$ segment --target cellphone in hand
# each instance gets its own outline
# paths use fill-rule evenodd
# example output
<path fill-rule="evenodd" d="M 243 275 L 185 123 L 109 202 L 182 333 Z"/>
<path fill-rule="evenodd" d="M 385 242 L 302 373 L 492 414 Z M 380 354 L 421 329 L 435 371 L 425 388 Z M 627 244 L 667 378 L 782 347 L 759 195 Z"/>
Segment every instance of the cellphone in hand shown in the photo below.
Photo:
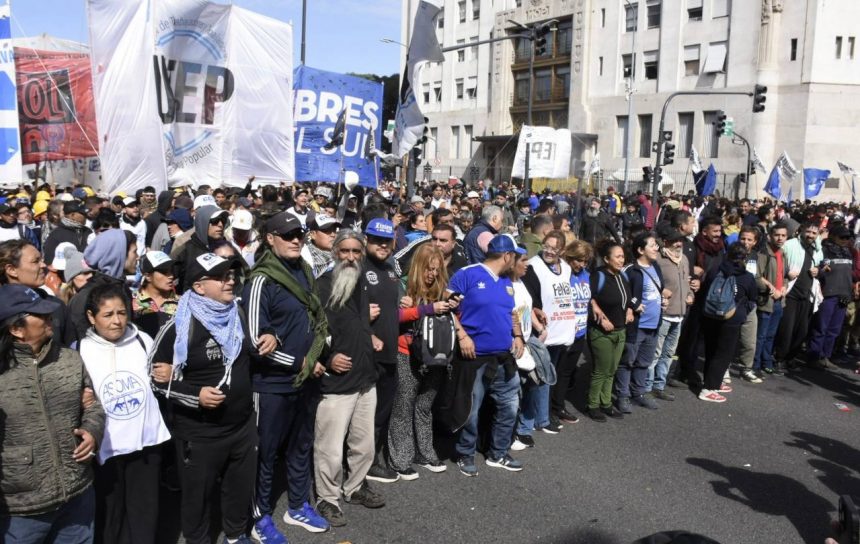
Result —
<path fill-rule="evenodd" d="M 460 300 L 458 299 L 462 298 L 462 294 L 457 292 L 453 292 L 448 296 L 447 301 Z"/>
<path fill-rule="evenodd" d="M 838 540 L 840 544 L 860 544 L 860 512 L 857 507 L 853 502 L 850 496 L 846 495 L 842 495 L 839 499 L 839 538 Z"/>

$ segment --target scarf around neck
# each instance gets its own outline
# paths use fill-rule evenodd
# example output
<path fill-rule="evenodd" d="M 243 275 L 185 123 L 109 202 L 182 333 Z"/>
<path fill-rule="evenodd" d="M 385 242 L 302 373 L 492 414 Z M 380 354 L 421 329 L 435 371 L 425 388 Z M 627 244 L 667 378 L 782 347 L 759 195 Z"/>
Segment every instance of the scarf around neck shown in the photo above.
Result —
<path fill-rule="evenodd" d="M 694 239 L 694 243 L 699 251 L 697 257 L 697 265 L 705 270 L 705 256 L 715 256 L 723 252 L 725 248 L 724 240 L 721 237 L 717 242 L 713 242 L 708 239 L 700 232 Z"/>

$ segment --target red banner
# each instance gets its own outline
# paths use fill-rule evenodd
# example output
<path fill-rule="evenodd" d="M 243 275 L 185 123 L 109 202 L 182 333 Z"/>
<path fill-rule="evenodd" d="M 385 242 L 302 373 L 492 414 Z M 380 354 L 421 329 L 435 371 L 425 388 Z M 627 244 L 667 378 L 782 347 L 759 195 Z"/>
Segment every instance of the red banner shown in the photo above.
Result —
<path fill-rule="evenodd" d="M 23 163 L 30 164 L 45 161 L 92 157 L 97 155 L 98 140 L 93 91 L 90 59 L 88 55 L 79 53 L 44 51 L 15 47 L 15 53 L 20 132 L 22 141 Z"/>

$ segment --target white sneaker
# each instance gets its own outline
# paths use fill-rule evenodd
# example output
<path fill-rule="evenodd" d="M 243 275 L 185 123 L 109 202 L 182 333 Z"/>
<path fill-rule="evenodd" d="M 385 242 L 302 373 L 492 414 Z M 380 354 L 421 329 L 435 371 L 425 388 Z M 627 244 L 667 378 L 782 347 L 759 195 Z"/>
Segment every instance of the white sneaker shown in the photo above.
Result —
<path fill-rule="evenodd" d="M 712 390 L 703 389 L 698 396 L 700 400 L 718 403 L 726 402 L 726 397 L 725 397 L 717 392 Z"/>

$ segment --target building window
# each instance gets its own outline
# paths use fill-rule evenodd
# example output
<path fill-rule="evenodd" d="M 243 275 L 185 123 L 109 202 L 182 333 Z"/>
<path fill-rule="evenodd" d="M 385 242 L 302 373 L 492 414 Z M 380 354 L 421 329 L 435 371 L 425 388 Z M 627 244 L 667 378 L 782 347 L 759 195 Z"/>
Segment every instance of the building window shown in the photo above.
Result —
<path fill-rule="evenodd" d="M 480 17 L 480 0 L 473 0 L 472 3 L 472 19 L 477 21 Z"/>
<path fill-rule="evenodd" d="M 464 131 L 464 135 L 461 143 L 463 147 L 459 157 L 467 158 L 471 158 L 471 145 L 472 141 L 473 129 L 472 125 L 466 125 L 463 127 Z"/>
<path fill-rule="evenodd" d="M 797 55 L 797 50 L 798 40 L 794 37 L 791 41 L 790 60 L 792 61 L 796 61 Z"/>
<path fill-rule="evenodd" d="M 429 104 L 430 102 L 430 96 L 431 96 L 429 84 L 425 84 L 423 87 L 423 100 L 424 104 Z"/>
<path fill-rule="evenodd" d="M 828 178 L 825 180 L 824 187 L 826 189 L 839 189 L 840 182 L 840 178 Z"/>
<path fill-rule="evenodd" d="M 599 75 L 601 76 L 603 75 L 603 71 L 604 59 L 601 55 L 601 57 L 599 57 L 598 68 L 599 66 Z"/>
<path fill-rule="evenodd" d="M 854 58 L 855 41 L 855 37 L 851 36 L 853 37 L 848 37 L 848 51 L 849 59 L 853 60 Z"/>
<path fill-rule="evenodd" d="M 529 75 L 527 71 L 524 71 L 515 73 L 514 105 L 519 105 L 528 104 L 528 91 Z"/>
<path fill-rule="evenodd" d="M 457 62 L 464 62 L 465 60 L 465 49 L 459 49 L 456 51 L 457 57 Z M 464 46 L 465 44 L 465 40 L 461 39 L 456 41 L 456 45 L 459 46 Z"/>
<path fill-rule="evenodd" d="M 466 95 L 468 99 L 477 99 L 477 77 L 469 77 L 467 82 L 466 89 Z"/>
<path fill-rule="evenodd" d="M 623 65 L 622 77 L 627 78 L 632 77 L 633 73 L 633 54 L 623 54 L 622 57 L 622 67 Z"/>
<path fill-rule="evenodd" d="M 708 45 L 707 55 L 704 67 L 704 73 L 721 73 L 725 71 L 725 63 L 727 55 L 727 42 L 713 42 Z"/>
<path fill-rule="evenodd" d="M 438 142 L 437 138 L 438 132 L 438 128 L 432 126 L 429 130 L 429 137 L 426 146 L 426 157 L 438 157 Z"/>
<path fill-rule="evenodd" d="M 712 18 L 726 17 L 730 14 L 731 8 L 731 0 L 713 0 L 712 7 Z"/>
<path fill-rule="evenodd" d="M 835 40 L 836 50 L 836 59 L 841 59 L 842 55 L 842 41 L 843 41 L 841 36 L 837 36 Z"/>
<path fill-rule="evenodd" d="M 698 76 L 700 67 L 700 45 L 693 45 L 691 46 L 685 46 L 684 51 L 684 64 L 685 76 Z"/>
<path fill-rule="evenodd" d="M 570 54 L 572 42 L 572 23 L 570 21 L 558 24 L 558 29 L 555 33 L 555 37 L 557 41 L 557 47 L 556 51 L 558 56 L 566 56 Z M 547 38 L 551 40 L 551 36 Z"/>
<path fill-rule="evenodd" d="M 553 95 L 553 101 L 565 101 L 569 100 L 570 92 L 570 66 L 560 66 L 556 68 L 556 86 Z"/>
<path fill-rule="evenodd" d="M 535 70 L 534 93 L 534 100 L 537 102 L 550 101 L 551 96 L 552 70 L 548 68 L 546 69 Z"/>
<path fill-rule="evenodd" d="M 465 0 L 461 0 L 458 4 L 459 18 L 459 22 L 462 23 L 466 22 L 466 2 Z"/>
<path fill-rule="evenodd" d="M 637 30 L 638 24 L 638 3 L 632 3 L 634 4 L 625 5 L 625 32 L 632 32 Z"/>
<path fill-rule="evenodd" d="M 464 98 L 464 81 L 461 77 L 455 81 L 456 99 L 461 100 Z"/>
<path fill-rule="evenodd" d="M 444 16 L 440 13 L 437 20 L 437 25 L 439 29 L 443 29 L 444 27 Z"/>
<path fill-rule="evenodd" d="M 442 90 L 441 83 L 436 83 L 434 86 L 434 90 L 435 100 L 437 103 L 441 102 L 442 98 Z"/>
<path fill-rule="evenodd" d="M 628 136 L 628 117 L 626 116 L 617 116 L 616 121 L 617 125 L 615 146 L 616 156 L 623 157 L 627 146 Z"/>
<path fill-rule="evenodd" d="M 703 0 L 688 0 L 687 5 L 688 21 L 692 22 L 695 21 L 701 21 L 703 14 Z"/>
<path fill-rule="evenodd" d="M 651 29 L 660 27 L 661 19 L 661 0 L 648 0 L 647 5 L 647 28 Z"/>
<path fill-rule="evenodd" d="M 656 80 L 658 76 L 659 58 L 659 51 L 650 51 L 643 54 L 644 66 L 644 73 L 645 79 Z"/>
<path fill-rule="evenodd" d="M 460 126 L 452 126 L 451 129 L 450 153 L 451 158 L 457 159 L 459 158 L 460 142 Z"/>
<path fill-rule="evenodd" d="M 649 158 L 651 153 L 652 115 L 648 114 L 646 115 L 638 115 L 639 129 L 639 156 L 642 158 Z"/>
<path fill-rule="evenodd" d="M 694 120 L 694 114 L 691 112 L 678 113 L 678 133 L 677 150 L 682 158 L 689 158 L 692 144 Z"/>
<path fill-rule="evenodd" d="M 600 18 L 601 22 L 601 28 L 605 28 L 606 18 L 606 10 L 605 8 L 601 8 L 601 14 Z"/>
<path fill-rule="evenodd" d="M 470 58 L 474 60 L 478 58 L 478 45 L 474 45 L 470 47 Z M 479 41 L 477 36 L 474 36 L 470 38 L 470 42 L 475 42 Z"/>
<path fill-rule="evenodd" d="M 524 61 L 529 59 L 531 50 L 531 42 L 527 39 L 522 38 L 517 40 L 516 44 L 515 57 L 515 61 L 518 62 Z"/>
<path fill-rule="evenodd" d="M 703 112 L 704 128 L 705 126 L 702 151 L 704 157 L 717 158 L 719 149 L 719 136 L 716 132 L 716 126 L 715 128 L 717 112 L 715 111 L 708 111 Z"/>

